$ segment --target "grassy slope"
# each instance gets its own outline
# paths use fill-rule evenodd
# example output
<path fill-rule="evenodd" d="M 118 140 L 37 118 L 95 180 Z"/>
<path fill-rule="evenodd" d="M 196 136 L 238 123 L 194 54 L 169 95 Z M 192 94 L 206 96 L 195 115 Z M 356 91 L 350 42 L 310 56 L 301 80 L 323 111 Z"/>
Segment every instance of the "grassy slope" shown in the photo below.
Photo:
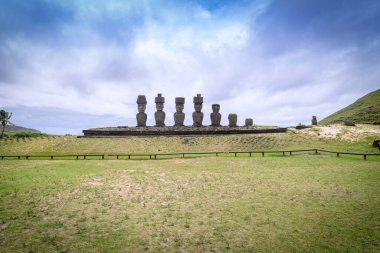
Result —
<path fill-rule="evenodd" d="M 40 133 L 40 131 L 35 129 L 27 128 L 14 125 L 6 125 L 5 128 L 5 132 L 31 132 Z"/>
<path fill-rule="evenodd" d="M 231 250 L 238 252 L 377 252 L 380 244 L 380 206 L 379 202 L 380 190 L 378 183 L 380 179 L 379 161 L 364 161 L 360 159 L 341 159 L 329 156 L 295 156 L 289 157 L 215 158 L 176 159 L 153 161 L 0 161 L 0 248 L 5 252 L 139 252 L 146 250 L 153 252 L 217 252 Z"/>
<path fill-rule="evenodd" d="M 336 138 L 320 138 L 319 133 L 320 129 L 316 128 L 297 131 L 290 129 L 288 133 L 278 134 L 265 134 L 210 136 L 201 136 L 143 137 L 111 138 L 78 138 L 74 136 L 48 136 L 33 138 L 10 139 L 0 140 L 0 154 L 87 154 L 91 153 L 95 154 L 152 153 L 191 152 L 226 151 L 278 150 L 306 148 L 318 148 L 335 149 L 342 151 L 374 152 L 378 151 L 371 147 L 373 140 L 379 138 L 379 134 L 371 133 L 371 130 L 380 131 L 380 126 L 371 126 L 370 130 L 366 130 L 356 139 L 354 144 L 349 140 L 343 139 L 344 133 L 362 128 L 358 127 L 355 128 L 349 127 L 342 128 L 342 134 L 336 136 Z"/>
<path fill-rule="evenodd" d="M 346 122 L 361 123 L 372 124 L 377 123 L 375 124 L 380 124 L 380 89 L 377 90 L 366 95 L 358 100 L 352 104 L 342 109 L 327 117 L 319 122 L 320 124 L 325 125 Z"/>

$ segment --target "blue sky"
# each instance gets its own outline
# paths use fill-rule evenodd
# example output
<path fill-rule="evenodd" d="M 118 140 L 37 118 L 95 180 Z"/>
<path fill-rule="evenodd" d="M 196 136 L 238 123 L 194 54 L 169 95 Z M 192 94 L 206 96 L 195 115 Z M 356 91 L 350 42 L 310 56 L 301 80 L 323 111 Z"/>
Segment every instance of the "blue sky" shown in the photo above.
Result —
<path fill-rule="evenodd" d="M 222 123 L 227 125 L 227 114 L 238 113 L 238 124 L 244 124 L 244 119 L 250 117 L 258 124 L 287 126 L 310 122 L 311 116 L 316 115 L 320 119 L 353 102 L 358 98 L 380 87 L 380 0 L 339 0 L 208 1 L 167 1 L 75 0 L 0 0 L 0 107 L 13 112 L 13 123 L 54 134 L 80 134 L 82 129 L 105 126 L 136 125 L 135 115 L 137 111 L 136 99 L 139 94 L 147 95 L 148 125 L 154 125 L 154 97 L 161 92 L 166 98 L 165 108 L 167 125 L 173 125 L 174 97 L 185 96 L 185 124 L 191 125 L 192 97 L 201 92 L 204 98 L 205 124 L 210 124 L 211 103 L 221 104 Z"/>

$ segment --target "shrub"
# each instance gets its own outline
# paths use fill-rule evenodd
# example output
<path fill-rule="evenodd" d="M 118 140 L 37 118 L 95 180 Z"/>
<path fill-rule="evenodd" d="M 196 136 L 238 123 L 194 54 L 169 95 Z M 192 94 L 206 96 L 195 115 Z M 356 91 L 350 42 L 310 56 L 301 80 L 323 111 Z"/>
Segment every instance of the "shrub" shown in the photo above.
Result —
<path fill-rule="evenodd" d="M 27 132 L 18 132 L 14 134 L 14 137 L 19 138 L 33 137 L 37 137 L 46 136 L 46 134 L 38 132 L 31 132 L 25 131 Z"/>
<path fill-rule="evenodd" d="M 346 126 L 354 126 L 356 125 L 352 122 L 345 121 L 344 124 Z"/>
<path fill-rule="evenodd" d="M 307 126 L 303 124 L 299 123 L 296 127 L 297 130 L 303 130 L 301 129 L 311 128 L 311 126 Z"/>

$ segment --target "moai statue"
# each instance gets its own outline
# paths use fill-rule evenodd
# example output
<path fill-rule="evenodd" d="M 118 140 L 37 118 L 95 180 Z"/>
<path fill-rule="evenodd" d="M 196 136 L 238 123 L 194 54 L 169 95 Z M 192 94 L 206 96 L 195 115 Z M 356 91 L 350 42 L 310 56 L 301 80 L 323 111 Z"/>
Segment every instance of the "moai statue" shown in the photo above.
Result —
<path fill-rule="evenodd" d="M 163 111 L 165 100 L 165 99 L 160 92 L 155 98 L 156 108 L 157 110 L 154 115 L 155 115 L 156 127 L 161 127 L 165 126 L 165 122 L 164 124 L 165 118 L 165 112 Z"/>
<path fill-rule="evenodd" d="M 138 108 L 138 112 L 136 115 L 137 123 L 137 127 L 145 127 L 146 125 L 147 118 L 147 114 L 145 113 L 147 101 L 145 96 L 143 95 L 139 95 L 137 99 Z"/>
<path fill-rule="evenodd" d="M 220 105 L 218 104 L 213 104 L 212 107 L 213 112 L 210 114 L 211 122 L 211 126 L 221 126 L 220 122 L 221 120 L 221 114 L 219 113 L 220 107 Z"/>
<path fill-rule="evenodd" d="M 253 119 L 252 118 L 249 118 L 245 119 L 245 125 L 246 127 L 250 127 L 253 126 Z"/>
<path fill-rule="evenodd" d="M 176 107 L 176 111 L 174 114 L 174 122 L 175 122 L 174 126 L 184 126 L 185 113 L 183 113 L 184 106 L 185 100 L 185 98 L 183 97 L 176 97 L 175 99 Z"/>
<path fill-rule="evenodd" d="M 229 123 L 229 127 L 237 127 L 237 114 L 229 114 L 228 117 Z"/>
<path fill-rule="evenodd" d="M 318 123 L 317 124 L 317 120 L 316 116 L 312 116 L 312 125 L 316 126 Z"/>
<path fill-rule="evenodd" d="M 195 113 L 194 111 L 192 115 L 193 121 L 193 126 L 198 127 L 204 126 L 202 125 L 203 117 L 203 113 L 200 111 L 202 110 L 203 98 L 201 95 L 202 94 L 197 94 L 197 96 L 193 98 Z"/>

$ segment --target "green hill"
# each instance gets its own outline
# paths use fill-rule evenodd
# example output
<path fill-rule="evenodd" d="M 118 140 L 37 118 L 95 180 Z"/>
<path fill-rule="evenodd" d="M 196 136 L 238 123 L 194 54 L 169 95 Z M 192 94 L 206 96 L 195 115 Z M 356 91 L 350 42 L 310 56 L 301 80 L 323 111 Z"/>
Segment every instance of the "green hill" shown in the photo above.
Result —
<path fill-rule="evenodd" d="M 40 133 L 40 131 L 35 129 L 22 127 L 21 126 L 11 125 L 6 125 L 5 128 L 5 132 L 31 132 Z"/>
<path fill-rule="evenodd" d="M 348 122 L 364 124 L 375 124 L 380 125 L 380 89 L 377 90 L 366 95 L 356 101 L 352 104 L 336 112 L 331 115 L 320 121 L 320 124 L 324 125 L 340 123 L 344 122 Z"/>

